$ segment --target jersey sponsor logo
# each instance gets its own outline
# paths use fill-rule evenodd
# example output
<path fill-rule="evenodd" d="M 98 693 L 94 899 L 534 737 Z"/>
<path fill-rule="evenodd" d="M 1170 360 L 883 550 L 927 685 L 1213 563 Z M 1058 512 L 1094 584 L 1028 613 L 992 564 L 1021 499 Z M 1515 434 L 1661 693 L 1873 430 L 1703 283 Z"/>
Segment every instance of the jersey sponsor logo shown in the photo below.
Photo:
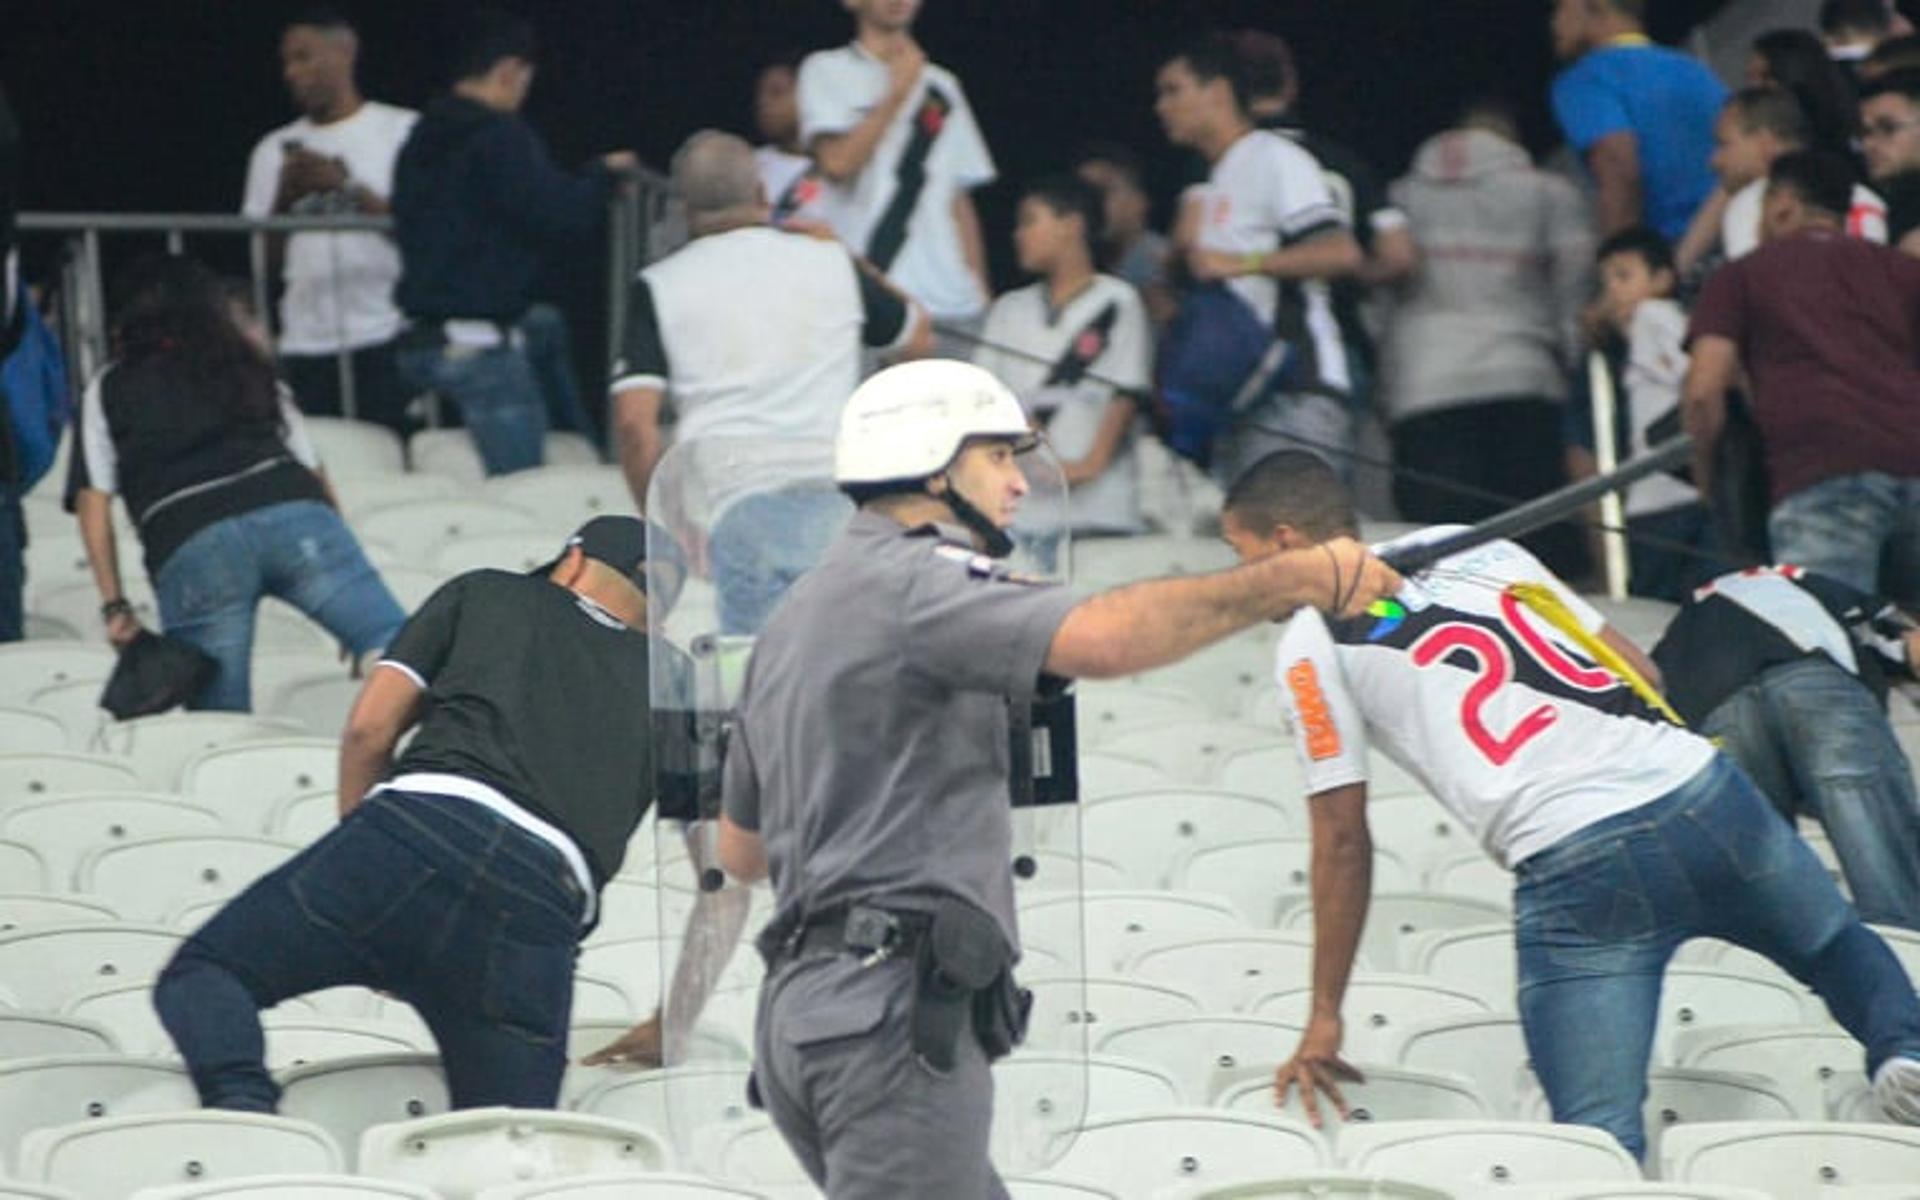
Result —
<path fill-rule="evenodd" d="M 1340 755 L 1342 745 L 1338 730 L 1333 720 L 1314 665 L 1310 660 L 1300 659 L 1286 671 L 1286 681 L 1300 716 L 1301 729 L 1309 758 L 1314 761 L 1323 761 Z"/>
<path fill-rule="evenodd" d="M 1383 599 L 1374 602 L 1367 608 L 1367 613 L 1377 619 L 1375 625 L 1366 635 L 1368 641 L 1378 641 L 1392 634 L 1406 620 L 1407 610 L 1397 601 L 1390 599 Z"/>

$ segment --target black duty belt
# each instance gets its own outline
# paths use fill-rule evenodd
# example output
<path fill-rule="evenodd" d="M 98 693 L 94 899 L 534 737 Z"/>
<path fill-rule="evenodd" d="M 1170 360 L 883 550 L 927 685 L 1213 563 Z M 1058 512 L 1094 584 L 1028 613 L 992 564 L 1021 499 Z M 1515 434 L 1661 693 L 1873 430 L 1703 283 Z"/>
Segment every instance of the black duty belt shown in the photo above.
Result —
<path fill-rule="evenodd" d="M 820 916 L 804 925 L 789 941 L 786 957 L 795 958 L 818 953 L 850 953 L 872 961 L 879 961 L 890 958 L 914 959 L 926 939 L 931 923 L 926 913 L 881 908 L 870 904 L 855 904 Z"/>

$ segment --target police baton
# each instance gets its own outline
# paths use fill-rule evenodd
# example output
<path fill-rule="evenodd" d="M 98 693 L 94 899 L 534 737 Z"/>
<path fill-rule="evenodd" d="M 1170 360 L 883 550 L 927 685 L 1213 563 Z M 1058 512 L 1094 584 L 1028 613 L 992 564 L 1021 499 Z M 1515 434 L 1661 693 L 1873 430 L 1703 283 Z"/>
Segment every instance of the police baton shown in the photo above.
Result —
<path fill-rule="evenodd" d="M 1684 435 L 1660 445 L 1605 474 L 1573 483 L 1524 503 L 1459 532 L 1421 544 L 1392 549 L 1379 555 L 1383 561 L 1403 575 L 1415 573 L 1445 558 L 1494 540 L 1518 537 L 1561 520 L 1605 494 L 1625 488 L 1646 477 L 1675 468 L 1688 461 L 1693 449 L 1692 438 Z"/>

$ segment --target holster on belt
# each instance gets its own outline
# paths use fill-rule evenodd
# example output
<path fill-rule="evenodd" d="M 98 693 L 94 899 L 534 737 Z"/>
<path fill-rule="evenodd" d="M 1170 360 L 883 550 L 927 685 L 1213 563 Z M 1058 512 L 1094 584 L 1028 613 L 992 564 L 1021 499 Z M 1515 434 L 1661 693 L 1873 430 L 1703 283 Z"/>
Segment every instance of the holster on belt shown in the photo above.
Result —
<path fill-rule="evenodd" d="M 916 1055 L 935 1071 L 945 1073 L 954 1067 L 961 1035 L 971 1026 L 990 1062 L 1004 1056 L 1023 1038 L 1031 997 L 1014 986 L 1011 974 L 1013 952 L 994 918 L 973 905 L 951 897 L 941 897 L 932 909 L 929 929 L 918 954 L 918 984 L 912 1022 L 912 1039 Z"/>

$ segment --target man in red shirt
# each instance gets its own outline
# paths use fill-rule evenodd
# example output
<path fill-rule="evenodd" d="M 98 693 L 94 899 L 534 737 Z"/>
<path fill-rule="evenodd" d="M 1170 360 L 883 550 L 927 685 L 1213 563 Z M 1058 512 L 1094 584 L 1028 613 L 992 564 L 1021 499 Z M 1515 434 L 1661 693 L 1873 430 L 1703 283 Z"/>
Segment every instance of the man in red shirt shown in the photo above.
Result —
<path fill-rule="evenodd" d="M 1884 594 L 1908 607 L 1920 601 L 1920 260 L 1845 235 L 1843 226 L 1854 181 L 1850 163 L 1829 154 L 1805 152 L 1784 156 L 1772 166 L 1764 206 L 1761 248 L 1710 277 L 1693 314 L 1690 332 L 1691 364 L 1681 397 L 1686 428 L 1695 438 L 1696 482 L 1709 483 L 1712 450 L 1726 419 L 1725 395 L 1743 369 L 1770 481 L 1769 533 L 1774 559 L 1834 577 L 1863 592 Z"/>

